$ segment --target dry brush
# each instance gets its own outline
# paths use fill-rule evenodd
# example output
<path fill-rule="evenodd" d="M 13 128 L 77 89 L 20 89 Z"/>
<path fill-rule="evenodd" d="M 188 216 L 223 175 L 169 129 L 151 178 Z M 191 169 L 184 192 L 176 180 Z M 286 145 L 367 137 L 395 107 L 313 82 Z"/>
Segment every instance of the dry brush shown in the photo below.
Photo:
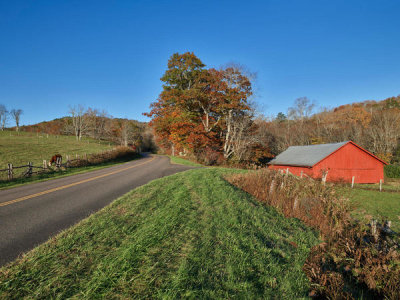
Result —
<path fill-rule="evenodd" d="M 323 242 L 312 249 L 303 269 L 311 282 L 310 296 L 316 297 L 339 298 L 357 298 L 361 296 L 383 297 L 394 299 L 400 299 L 400 290 L 398 286 L 400 279 L 400 253 L 397 234 L 390 229 L 390 223 L 384 220 L 380 223 L 374 221 L 370 224 L 354 220 L 351 216 L 348 200 L 338 195 L 334 187 L 330 185 L 325 186 L 320 182 L 308 178 L 302 179 L 289 175 L 285 175 L 265 169 L 243 174 L 237 174 L 226 179 L 233 184 L 256 197 L 260 201 L 276 208 L 287 217 L 296 217 L 320 232 L 320 237 Z"/>

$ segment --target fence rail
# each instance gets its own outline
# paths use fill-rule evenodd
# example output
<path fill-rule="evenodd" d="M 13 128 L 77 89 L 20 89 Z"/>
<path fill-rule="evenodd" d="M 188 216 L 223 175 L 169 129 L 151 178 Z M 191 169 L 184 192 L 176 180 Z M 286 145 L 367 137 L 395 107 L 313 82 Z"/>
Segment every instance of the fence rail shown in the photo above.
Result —
<path fill-rule="evenodd" d="M 33 165 L 32 161 L 27 163 L 29 164 L 19 166 L 15 166 L 10 162 L 5 169 L 0 169 L 0 181 L 7 180 L 11 181 L 13 179 L 30 177 L 34 174 L 42 174 L 48 172 L 52 172 L 69 169 L 70 168 L 80 167 L 90 165 L 94 165 L 130 155 L 137 152 L 130 150 L 121 150 L 115 149 L 98 153 L 78 155 L 79 154 L 71 155 L 65 155 L 66 160 L 63 163 L 62 157 L 57 157 L 56 161 L 54 166 L 48 164 L 48 161 L 44 160 L 42 165 Z M 23 171 L 16 172 L 16 170 L 20 170 L 21 168 Z M 3 177 L 4 172 L 7 173 Z"/>
<path fill-rule="evenodd" d="M 34 174 L 38 174 L 47 172 L 51 172 L 59 170 L 64 167 L 66 170 L 69 166 L 71 161 L 69 160 L 64 164 L 62 164 L 62 159 L 58 158 L 55 164 L 55 168 L 51 167 L 53 166 L 48 166 L 47 161 L 43 159 L 43 165 L 41 166 L 35 166 L 32 162 L 28 162 L 28 164 L 27 165 L 15 166 L 11 163 L 9 163 L 7 168 L 5 169 L 0 169 L 0 172 L 6 172 L 8 180 L 12 180 L 18 178 L 26 177 L 30 177 Z M 23 171 L 19 176 L 16 176 L 15 171 L 15 170 L 19 170 L 17 169 L 25 169 L 24 173 Z M 34 169 L 38 169 L 35 172 Z"/>

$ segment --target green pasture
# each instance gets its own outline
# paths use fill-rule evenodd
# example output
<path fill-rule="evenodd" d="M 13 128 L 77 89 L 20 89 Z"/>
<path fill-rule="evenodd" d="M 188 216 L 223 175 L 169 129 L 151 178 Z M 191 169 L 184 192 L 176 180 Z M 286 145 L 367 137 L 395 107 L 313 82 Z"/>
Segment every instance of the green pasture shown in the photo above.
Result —
<path fill-rule="evenodd" d="M 9 162 L 16 166 L 26 165 L 32 161 L 34 166 L 43 166 L 43 160 L 49 161 L 54 154 L 61 154 L 65 160 L 66 154 L 73 158 L 77 155 L 96 153 L 112 149 L 114 145 L 111 145 L 107 142 L 94 140 L 89 138 L 83 138 L 78 142 L 74 136 L 56 136 L 52 135 L 10 131 L 0 131 L 0 169 L 6 169 Z M 0 179 L 5 177 L 6 173 L 2 172 L 0 175 Z"/>

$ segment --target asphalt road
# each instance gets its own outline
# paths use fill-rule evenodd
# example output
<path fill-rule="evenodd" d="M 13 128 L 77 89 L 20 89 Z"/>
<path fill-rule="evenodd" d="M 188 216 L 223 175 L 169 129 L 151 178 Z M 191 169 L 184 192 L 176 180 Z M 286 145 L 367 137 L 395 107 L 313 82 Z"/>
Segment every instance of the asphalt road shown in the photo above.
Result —
<path fill-rule="evenodd" d="M 105 206 L 132 189 L 147 183 L 152 180 L 178 172 L 190 169 L 191 167 L 181 165 L 171 164 L 168 157 L 158 156 L 145 156 L 145 157 L 131 162 L 87 173 L 37 183 L 0 191 L 0 266 L 13 260 L 23 253 L 44 242 L 60 231 L 69 227 Z"/>

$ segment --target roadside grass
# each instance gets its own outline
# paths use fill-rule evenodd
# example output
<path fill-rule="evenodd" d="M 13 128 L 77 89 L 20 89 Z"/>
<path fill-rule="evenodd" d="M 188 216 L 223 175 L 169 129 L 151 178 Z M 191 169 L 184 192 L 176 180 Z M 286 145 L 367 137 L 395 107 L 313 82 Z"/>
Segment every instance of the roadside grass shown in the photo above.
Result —
<path fill-rule="evenodd" d="M 392 222 L 392 229 L 400 233 L 400 193 L 392 192 L 382 192 L 357 188 L 352 189 L 350 188 L 339 188 L 339 190 L 344 196 L 349 198 L 353 207 L 353 216 L 359 219 L 364 218 L 371 219 L 373 218 L 378 220 L 384 217 Z"/>
<path fill-rule="evenodd" d="M 90 138 L 84 138 L 80 141 L 77 141 L 74 136 L 58 136 L 43 134 L 37 134 L 26 132 L 4 131 L 0 131 L 0 169 L 6 169 L 8 163 L 12 163 L 14 166 L 25 165 L 30 162 L 37 166 L 42 166 L 44 160 L 49 161 L 52 156 L 58 153 L 62 155 L 65 160 L 65 155 L 72 155 L 70 156 L 98 153 L 103 151 L 110 150 L 114 147 L 107 142 L 95 140 Z"/>
<path fill-rule="evenodd" d="M 168 156 L 170 157 L 171 163 L 179 164 L 184 165 L 192 166 L 197 167 L 201 167 L 204 165 L 199 164 L 183 158 L 175 156 L 169 155 Z"/>
<path fill-rule="evenodd" d="M 218 168 L 199 168 L 153 181 L 128 193 L 100 211 L 51 239 L 0 270 L 0 299 L 37 298 L 200 298 L 307 298 L 310 284 L 302 269 L 311 247 L 318 243 L 318 234 L 296 219 L 286 218 L 274 209 L 258 202 L 248 194 L 229 184 L 221 176 L 243 171 Z"/>

